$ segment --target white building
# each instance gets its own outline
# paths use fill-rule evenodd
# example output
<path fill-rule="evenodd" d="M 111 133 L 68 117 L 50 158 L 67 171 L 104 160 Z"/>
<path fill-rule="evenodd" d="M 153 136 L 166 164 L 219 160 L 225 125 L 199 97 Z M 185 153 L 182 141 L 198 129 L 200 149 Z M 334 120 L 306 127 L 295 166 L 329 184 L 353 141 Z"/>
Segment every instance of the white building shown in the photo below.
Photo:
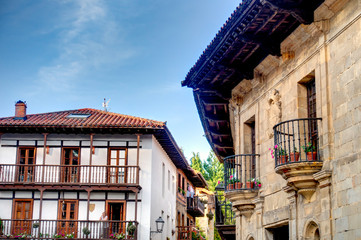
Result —
<path fill-rule="evenodd" d="M 56 234 L 74 234 L 74 238 L 86 238 L 85 230 L 89 229 L 88 239 L 111 238 L 111 234 L 124 234 L 130 239 L 149 239 L 151 230 L 156 230 L 155 220 L 160 217 L 165 221 L 163 233 L 152 234 L 152 239 L 175 239 L 176 221 L 177 168 L 192 174 L 188 164 L 164 122 L 156 121 L 91 109 L 85 109 L 39 114 L 26 115 L 26 105 L 20 101 L 16 104 L 15 117 L 0 118 L 0 134 L 1 138 L 0 155 L 0 216 L 3 226 L 1 235 L 10 235 L 29 234 L 35 239 Z M 138 226 L 133 238 L 127 229 L 129 222 Z M 100 221 L 100 217 L 104 211 L 109 221 Z"/>

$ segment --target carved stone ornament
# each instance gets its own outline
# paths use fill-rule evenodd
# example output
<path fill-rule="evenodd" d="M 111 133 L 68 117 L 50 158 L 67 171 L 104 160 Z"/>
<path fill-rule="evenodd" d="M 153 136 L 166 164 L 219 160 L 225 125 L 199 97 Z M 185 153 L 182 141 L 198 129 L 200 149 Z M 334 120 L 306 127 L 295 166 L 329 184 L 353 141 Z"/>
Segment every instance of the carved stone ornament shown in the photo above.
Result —
<path fill-rule="evenodd" d="M 273 130 L 273 126 L 280 122 L 281 122 L 282 114 L 282 107 L 281 96 L 278 90 L 276 89 L 274 89 L 268 100 L 269 107 L 268 110 L 268 118 L 269 120 L 267 124 L 268 124 L 269 128 L 267 131 L 267 134 L 269 138 L 272 138 L 274 135 Z"/>

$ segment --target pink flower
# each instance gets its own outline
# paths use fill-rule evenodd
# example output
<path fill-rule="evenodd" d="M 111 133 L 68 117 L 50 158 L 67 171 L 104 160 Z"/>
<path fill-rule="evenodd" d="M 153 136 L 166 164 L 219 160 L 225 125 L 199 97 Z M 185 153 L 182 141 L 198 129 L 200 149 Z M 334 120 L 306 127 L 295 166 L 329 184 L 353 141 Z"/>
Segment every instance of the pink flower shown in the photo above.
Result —
<path fill-rule="evenodd" d="M 231 180 L 233 177 L 233 175 L 231 175 L 230 178 Z"/>
<path fill-rule="evenodd" d="M 275 145 L 275 149 L 279 148 L 278 147 L 278 145 Z"/>
<path fill-rule="evenodd" d="M 261 187 L 261 184 L 259 184 L 258 187 Z"/>
<path fill-rule="evenodd" d="M 268 149 L 271 150 L 271 148 Z"/>
<path fill-rule="evenodd" d="M 219 179 L 217 184 L 220 184 L 220 180 Z"/>

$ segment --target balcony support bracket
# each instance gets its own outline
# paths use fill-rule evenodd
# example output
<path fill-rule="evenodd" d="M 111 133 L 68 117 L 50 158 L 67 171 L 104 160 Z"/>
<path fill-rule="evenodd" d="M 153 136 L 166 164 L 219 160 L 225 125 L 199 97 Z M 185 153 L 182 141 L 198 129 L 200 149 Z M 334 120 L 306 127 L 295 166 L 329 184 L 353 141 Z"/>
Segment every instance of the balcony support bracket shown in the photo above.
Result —
<path fill-rule="evenodd" d="M 322 169 L 323 163 L 321 162 L 299 162 L 297 163 L 282 165 L 275 168 L 276 172 L 282 176 L 287 181 L 287 185 L 294 188 L 297 192 L 297 193 L 301 195 L 305 198 L 308 203 L 311 199 L 316 190 L 317 185 L 317 181 L 313 175 L 317 173 Z"/>
<path fill-rule="evenodd" d="M 232 202 L 232 205 L 233 209 L 237 209 L 237 212 L 241 215 L 245 216 L 248 220 L 251 217 L 255 209 L 256 205 L 254 201 L 257 197 L 259 192 L 257 188 L 252 190 L 247 190 L 228 192 L 224 195 L 228 200 Z"/>

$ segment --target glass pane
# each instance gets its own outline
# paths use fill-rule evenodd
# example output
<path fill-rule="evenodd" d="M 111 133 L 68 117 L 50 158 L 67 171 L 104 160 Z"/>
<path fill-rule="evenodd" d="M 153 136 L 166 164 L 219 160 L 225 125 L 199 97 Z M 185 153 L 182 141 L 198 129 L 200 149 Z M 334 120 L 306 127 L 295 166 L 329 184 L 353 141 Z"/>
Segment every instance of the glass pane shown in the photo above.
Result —
<path fill-rule="evenodd" d="M 20 158 L 19 164 L 25 164 L 25 158 Z"/>
<path fill-rule="evenodd" d="M 34 158 L 35 156 L 35 150 L 33 149 L 29 149 L 29 154 L 28 152 L 29 156 L 29 157 Z"/>
<path fill-rule="evenodd" d="M 120 158 L 125 158 L 125 150 L 120 150 L 120 154 L 119 152 Z"/>
<path fill-rule="evenodd" d="M 65 154 L 64 154 L 65 158 L 69 158 L 70 156 L 70 150 L 69 149 L 65 149 L 64 153 L 65 152 Z"/>
<path fill-rule="evenodd" d="M 76 149 L 77 150 L 72 150 L 73 158 L 78 158 L 78 150 Z"/>
<path fill-rule="evenodd" d="M 75 207 L 75 204 L 73 202 L 71 205 L 71 211 L 74 211 Z"/>
<path fill-rule="evenodd" d="M 21 158 L 25 158 L 26 154 L 26 150 L 25 149 L 21 149 L 20 152 L 20 156 Z"/>
<path fill-rule="evenodd" d="M 117 150 L 111 150 L 111 158 L 116 158 L 117 156 Z"/>
<path fill-rule="evenodd" d="M 111 159 L 111 164 L 112 166 L 116 166 L 117 164 L 117 163 L 116 159 Z"/>
<path fill-rule="evenodd" d="M 120 166 L 124 166 L 125 164 L 125 159 L 119 159 L 119 164 Z"/>
<path fill-rule="evenodd" d="M 33 158 L 29 158 L 28 160 L 28 164 L 34 164 L 34 159 Z"/>

